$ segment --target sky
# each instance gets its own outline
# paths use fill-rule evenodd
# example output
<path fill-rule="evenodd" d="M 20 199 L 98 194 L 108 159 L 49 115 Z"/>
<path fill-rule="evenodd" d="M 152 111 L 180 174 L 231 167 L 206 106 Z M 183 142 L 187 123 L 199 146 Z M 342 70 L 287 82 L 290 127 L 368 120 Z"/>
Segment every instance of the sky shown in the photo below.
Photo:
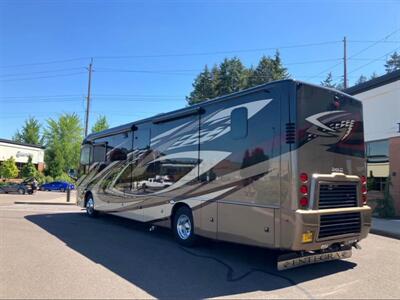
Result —
<path fill-rule="evenodd" d="M 29 116 L 36 117 L 45 128 L 48 118 L 56 118 L 63 113 L 77 113 L 81 118 L 83 124 L 88 82 L 88 65 L 93 57 L 92 96 L 90 115 L 90 128 L 100 115 L 105 115 L 112 127 L 186 106 L 185 96 L 191 92 L 193 80 L 205 65 L 211 66 L 219 63 L 226 57 L 238 56 L 246 66 L 256 65 L 261 55 L 273 55 L 278 48 L 283 62 L 293 78 L 315 83 L 322 81 L 330 71 L 338 82 L 343 74 L 343 36 L 347 38 L 349 84 L 353 84 L 361 74 L 369 76 L 374 72 L 383 76 L 385 59 L 395 50 L 400 50 L 400 1 L 350 1 L 300 1 L 283 0 L 279 1 L 228 1 L 216 0 L 192 1 L 166 0 L 130 1 L 24 0 L 0 1 L 0 138 L 11 138 Z"/>

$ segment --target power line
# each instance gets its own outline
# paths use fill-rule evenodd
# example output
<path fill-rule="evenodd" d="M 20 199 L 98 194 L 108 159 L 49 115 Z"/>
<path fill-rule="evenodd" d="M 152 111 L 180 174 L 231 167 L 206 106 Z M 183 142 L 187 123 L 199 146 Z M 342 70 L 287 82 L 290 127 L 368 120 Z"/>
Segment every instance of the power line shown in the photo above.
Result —
<path fill-rule="evenodd" d="M 80 58 L 74 58 L 70 59 L 58 60 L 44 62 L 32 63 L 20 64 L 14 65 L 10 65 L 0 66 L 0 68 L 8 68 L 23 67 L 30 66 L 43 65 L 54 64 L 70 62 L 76 61 L 80 61 L 90 59 L 90 57 L 82 57 Z"/>
<path fill-rule="evenodd" d="M 349 73 L 349 74 L 354 73 L 354 72 L 359 70 L 375 62 L 380 60 L 382 58 L 387 56 L 400 49 L 400 47 L 399 47 L 377 58 L 372 60 L 369 62 L 358 67 L 354 69 L 350 72 Z"/>
<path fill-rule="evenodd" d="M 400 28 L 397 29 L 384 37 L 381 39 L 372 43 L 372 44 L 362 49 L 354 54 L 348 57 L 351 58 L 352 58 L 366 51 L 376 45 L 386 40 L 391 36 L 395 34 L 400 31 Z"/>
<path fill-rule="evenodd" d="M 78 67 L 80 68 L 71 68 L 59 69 L 53 70 L 39 71 L 23 73 L 19 73 L 7 74 L 0 75 L 0 77 L 5 77 L 20 76 L 25 75 L 38 74 L 47 73 L 60 72 L 76 70 L 80 70 L 85 69 L 82 67 Z"/>
<path fill-rule="evenodd" d="M 32 80 L 48 78 L 53 78 L 62 77 L 73 76 L 81 74 L 85 74 L 87 72 L 74 72 L 76 73 L 63 74 L 47 76 L 34 77 L 22 78 L 4 79 L 0 79 L 0 82 L 4 82 L 19 81 Z"/>

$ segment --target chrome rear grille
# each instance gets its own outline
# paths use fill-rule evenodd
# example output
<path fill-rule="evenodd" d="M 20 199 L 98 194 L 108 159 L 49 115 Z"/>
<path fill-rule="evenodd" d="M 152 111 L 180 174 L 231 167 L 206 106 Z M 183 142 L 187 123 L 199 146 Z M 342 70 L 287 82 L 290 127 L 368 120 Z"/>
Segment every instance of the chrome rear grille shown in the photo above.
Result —
<path fill-rule="evenodd" d="M 350 207 L 358 207 L 357 194 L 357 184 L 343 184 L 337 183 L 327 184 L 323 183 L 325 184 L 320 184 L 319 189 L 319 204 L 318 208 L 321 209 L 335 208 Z"/>
<path fill-rule="evenodd" d="M 361 218 L 360 213 L 347 213 L 324 215 L 320 215 L 320 229 L 318 237 L 319 239 L 347 234 L 353 234 L 360 233 L 361 229 Z"/>

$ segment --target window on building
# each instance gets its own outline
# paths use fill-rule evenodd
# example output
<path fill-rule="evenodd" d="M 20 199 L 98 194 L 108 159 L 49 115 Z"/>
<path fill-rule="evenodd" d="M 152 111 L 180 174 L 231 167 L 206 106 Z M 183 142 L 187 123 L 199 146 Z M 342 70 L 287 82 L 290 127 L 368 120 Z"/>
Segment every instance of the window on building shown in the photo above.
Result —
<path fill-rule="evenodd" d="M 248 126 L 247 121 L 248 123 L 248 113 L 247 108 L 241 107 L 243 108 L 238 108 L 233 110 L 231 113 L 231 135 L 233 139 L 242 139 L 246 137 L 247 136 Z"/>
<path fill-rule="evenodd" d="M 379 163 L 388 162 L 389 160 L 389 141 L 387 140 L 382 140 L 378 141 L 366 142 L 367 152 L 367 159 L 369 163 Z"/>

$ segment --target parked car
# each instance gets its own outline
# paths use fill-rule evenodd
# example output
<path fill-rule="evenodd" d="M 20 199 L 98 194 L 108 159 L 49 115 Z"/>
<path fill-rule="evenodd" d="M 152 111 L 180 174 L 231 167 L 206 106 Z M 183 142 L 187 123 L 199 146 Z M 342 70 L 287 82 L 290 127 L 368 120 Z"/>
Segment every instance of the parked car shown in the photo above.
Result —
<path fill-rule="evenodd" d="M 75 189 L 75 187 L 74 185 L 67 182 L 59 181 L 53 181 L 55 182 L 45 183 L 47 184 L 42 184 L 40 188 L 41 191 L 58 191 L 65 192 L 68 188 L 71 190 Z"/>
<path fill-rule="evenodd" d="M 31 186 L 23 183 L 10 183 L 0 186 L 0 193 L 11 193 L 28 194 L 32 194 L 33 192 Z"/>

